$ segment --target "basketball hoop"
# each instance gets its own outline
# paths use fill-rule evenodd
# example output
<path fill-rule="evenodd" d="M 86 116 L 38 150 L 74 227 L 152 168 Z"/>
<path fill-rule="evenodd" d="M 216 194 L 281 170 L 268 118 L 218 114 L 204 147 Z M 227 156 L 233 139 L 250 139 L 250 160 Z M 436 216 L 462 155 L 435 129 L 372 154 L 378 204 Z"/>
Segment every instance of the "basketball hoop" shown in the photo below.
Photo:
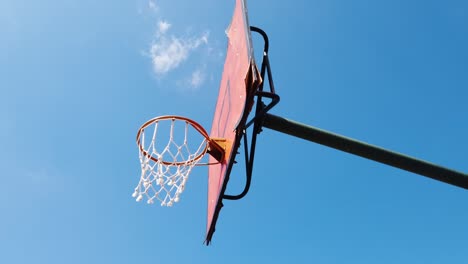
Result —
<path fill-rule="evenodd" d="M 136 140 L 139 151 L 139 156 L 141 167 L 141 175 L 140 180 L 132 195 L 138 202 L 146 198 L 148 204 L 153 204 L 157 199 L 161 204 L 161 206 L 171 206 L 180 200 L 180 195 L 184 190 L 189 175 L 195 165 L 210 165 L 212 164 L 199 162 L 207 152 L 211 155 L 219 162 L 224 162 L 224 154 L 228 145 L 226 141 L 222 139 L 212 139 L 201 125 L 194 121 L 188 118 L 179 116 L 160 116 L 150 120 L 141 126 L 137 134 Z M 163 141 L 164 137 L 169 139 Z"/>

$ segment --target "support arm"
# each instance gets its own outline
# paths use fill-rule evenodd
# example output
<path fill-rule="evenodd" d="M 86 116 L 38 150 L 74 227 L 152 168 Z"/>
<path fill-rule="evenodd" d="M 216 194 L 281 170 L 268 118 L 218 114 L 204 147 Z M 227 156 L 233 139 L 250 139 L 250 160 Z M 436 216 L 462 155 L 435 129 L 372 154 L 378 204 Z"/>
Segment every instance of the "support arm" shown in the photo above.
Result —
<path fill-rule="evenodd" d="M 453 185 L 466 189 L 468 189 L 468 175 L 460 172 L 449 169 L 421 160 L 385 149 L 359 141 L 336 134 L 284 118 L 266 113 L 263 126 L 267 128 L 297 137 L 320 144 L 349 153 L 375 161 L 411 172 Z"/>

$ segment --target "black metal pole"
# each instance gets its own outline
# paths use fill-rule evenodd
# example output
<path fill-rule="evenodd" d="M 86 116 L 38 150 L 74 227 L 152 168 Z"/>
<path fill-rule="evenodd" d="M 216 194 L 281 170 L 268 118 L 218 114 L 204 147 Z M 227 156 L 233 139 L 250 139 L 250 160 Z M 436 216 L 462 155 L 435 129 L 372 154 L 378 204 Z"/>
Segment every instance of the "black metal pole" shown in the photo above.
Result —
<path fill-rule="evenodd" d="M 323 130 L 280 117 L 266 113 L 263 126 L 267 128 L 307 140 L 333 148 L 359 156 L 382 163 L 424 176 L 463 188 L 468 190 L 468 174 L 466 174 L 449 169 L 424 161 L 362 142 Z"/>

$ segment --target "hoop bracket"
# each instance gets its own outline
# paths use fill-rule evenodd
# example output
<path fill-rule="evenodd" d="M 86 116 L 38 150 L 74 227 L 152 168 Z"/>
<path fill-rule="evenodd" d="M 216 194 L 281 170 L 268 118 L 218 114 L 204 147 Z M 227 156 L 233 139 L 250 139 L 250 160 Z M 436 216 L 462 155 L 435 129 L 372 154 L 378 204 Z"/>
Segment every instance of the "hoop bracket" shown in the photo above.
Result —
<path fill-rule="evenodd" d="M 222 138 L 210 138 L 209 144 L 207 152 L 209 154 L 219 162 L 224 162 L 226 157 L 225 153 L 229 153 L 231 151 L 232 147 L 232 142 L 230 142 L 226 139 Z"/>

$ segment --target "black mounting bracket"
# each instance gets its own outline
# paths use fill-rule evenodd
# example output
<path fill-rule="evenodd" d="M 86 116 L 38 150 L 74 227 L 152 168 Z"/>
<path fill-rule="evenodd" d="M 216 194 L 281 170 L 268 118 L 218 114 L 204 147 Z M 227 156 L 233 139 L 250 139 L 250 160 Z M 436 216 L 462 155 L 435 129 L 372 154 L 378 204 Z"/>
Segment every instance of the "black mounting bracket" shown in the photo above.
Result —
<path fill-rule="evenodd" d="M 258 33 L 263 37 L 264 45 L 262 61 L 260 73 L 262 81 L 255 93 L 256 100 L 255 115 L 251 120 L 247 122 L 242 132 L 245 157 L 246 171 L 246 181 L 244 189 L 239 195 L 230 195 L 224 194 L 221 198 L 229 200 L 238 200 L 243 198 L 248 192 L 250 188 L 255 154 L 257 135 L 262 131 L 263 121 L 266 114 L 280 101 L 280 97 L 276 94 L 273 81 L 271 68 L 268 56 L 269 44 L 268 36 L 262 29 L 251 26 L 250 31 Z M 253 128 L 251 132 L 250 149 L 249 149 L 247 129 L 253 125 Z M 264 91 L 265 75 L 268 79 L 269 91 Z M 267 105 L 263 101 L 264 97 L 271 100 Z"/>

